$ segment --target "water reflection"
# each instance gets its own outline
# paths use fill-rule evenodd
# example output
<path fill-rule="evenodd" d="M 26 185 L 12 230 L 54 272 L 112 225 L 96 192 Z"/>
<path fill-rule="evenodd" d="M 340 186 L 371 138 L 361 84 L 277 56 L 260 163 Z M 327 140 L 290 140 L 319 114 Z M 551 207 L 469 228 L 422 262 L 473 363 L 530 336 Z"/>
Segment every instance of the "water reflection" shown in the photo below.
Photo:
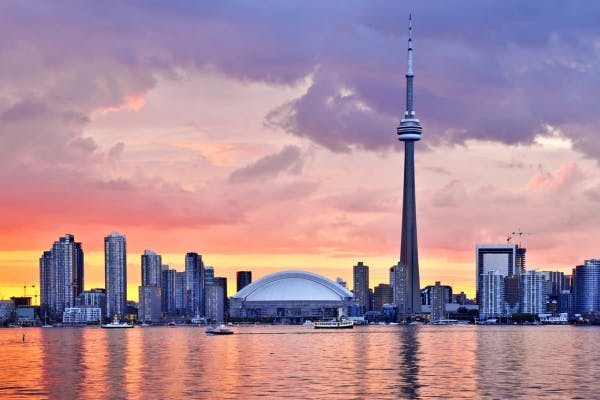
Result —
<path fill-rule="evenodd" d="M 4 356 L 0 368 L 0 398 L 258 398 L 310 398 L 329 399 L 352 398 L 481 398 L 538 397 L 559 398 L 570 397 L 593 398 L 600 390 L 597 377 L 600 372 L 600 328 L 549 327 L 407 326 L 368 326 L 342 332 L 321 332 L 305 327 L 258 326 L 237 329 L 237 334 L 230 337 L 209 337 L 199 328 L 139 328 L 123 330 L 103 330 L 99 328 L 25 329 L 0 329 L 0 347 Z M 26 343 L 21 340 L 21 332 L 26 332 Z"/>

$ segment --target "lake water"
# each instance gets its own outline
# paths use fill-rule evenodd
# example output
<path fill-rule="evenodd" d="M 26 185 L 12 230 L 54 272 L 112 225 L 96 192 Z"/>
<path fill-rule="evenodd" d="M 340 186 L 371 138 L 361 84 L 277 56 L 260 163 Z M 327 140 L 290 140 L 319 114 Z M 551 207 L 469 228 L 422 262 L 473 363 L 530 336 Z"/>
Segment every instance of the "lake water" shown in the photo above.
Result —
<path fill-rule="evenodd" d="M 371 326 L 339 331 L 322 331 L 300 326 L 233 327 L 237 334 L 229 336 L 206 336 L 202 327 L 157 327 L 111 330 L 96 328 L 43 328 L 0 329 L 0 398 L 105 399 L 258 398 L 335 399 L 460 398 L 600 398 L 600 327 L 536 326 Z"/>

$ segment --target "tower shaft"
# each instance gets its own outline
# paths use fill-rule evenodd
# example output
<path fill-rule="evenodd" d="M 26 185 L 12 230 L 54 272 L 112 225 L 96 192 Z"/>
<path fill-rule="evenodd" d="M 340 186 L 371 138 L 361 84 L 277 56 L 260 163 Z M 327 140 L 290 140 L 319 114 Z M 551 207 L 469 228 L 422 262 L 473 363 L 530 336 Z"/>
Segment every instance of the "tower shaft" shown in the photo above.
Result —
<path fill-rule="evenodd" d="M 403 309 L 401 313 L 410 316 L 421 313 L 420 283 L 418 255 L 415 184 L 414 155 L 414 141 L 405 141 L 404 183 L 403 190 L 403 201 L 402 224 L 400 263 L 405 266 L 406 274 L 406 296 Z"/>

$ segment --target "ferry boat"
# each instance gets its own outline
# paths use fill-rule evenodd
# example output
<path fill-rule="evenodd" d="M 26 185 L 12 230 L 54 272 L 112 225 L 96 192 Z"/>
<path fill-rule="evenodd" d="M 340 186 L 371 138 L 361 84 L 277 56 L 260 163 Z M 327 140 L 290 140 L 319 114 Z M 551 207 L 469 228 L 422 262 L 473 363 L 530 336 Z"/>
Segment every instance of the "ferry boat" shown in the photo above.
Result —
<path fill-rule="evenodd" d="M 116 316 L 115 316 L 112 322 L 111 322 L 107 324 L 102 324 L 101 327 L 104 328 L 110 329 L 121 328 L 133 328 L 134 326 L 125 322 L 121 323 Z"/>
<path fill-rule="evenodd" d="M 335 320 L 331 321 L 318 321 L 314 322 L 314 328 L 317 329 L 352 329 L 354 325 L 354 321 L 350 320 L 343 319 L 339 321 Z"/>
<path fill-rule="evenodd" d="M 229 335 L 234 334 L 233 330 L 232 330 L 228 328 L 223 324 L 222 324 L 217 327 L 210 327 L 206 329 L 206 334 L 211 335 Z"/>

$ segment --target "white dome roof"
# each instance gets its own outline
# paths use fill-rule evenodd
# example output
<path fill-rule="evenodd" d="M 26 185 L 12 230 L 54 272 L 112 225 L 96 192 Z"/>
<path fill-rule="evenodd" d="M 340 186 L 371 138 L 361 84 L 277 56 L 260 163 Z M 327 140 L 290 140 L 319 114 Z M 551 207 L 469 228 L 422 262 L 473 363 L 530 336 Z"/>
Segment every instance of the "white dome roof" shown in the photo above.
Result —
<path fill-rule="evenodd" d="M 353 297 L 353 294 L 345 288 L 333 281 L 322 276 L 313 273 L 302 271 L 282 271 L 264 277 L 248 285 L 233 296 L 233 298 L 240 299 L 247 301 L 334 301 L 347 300 Z"/>

